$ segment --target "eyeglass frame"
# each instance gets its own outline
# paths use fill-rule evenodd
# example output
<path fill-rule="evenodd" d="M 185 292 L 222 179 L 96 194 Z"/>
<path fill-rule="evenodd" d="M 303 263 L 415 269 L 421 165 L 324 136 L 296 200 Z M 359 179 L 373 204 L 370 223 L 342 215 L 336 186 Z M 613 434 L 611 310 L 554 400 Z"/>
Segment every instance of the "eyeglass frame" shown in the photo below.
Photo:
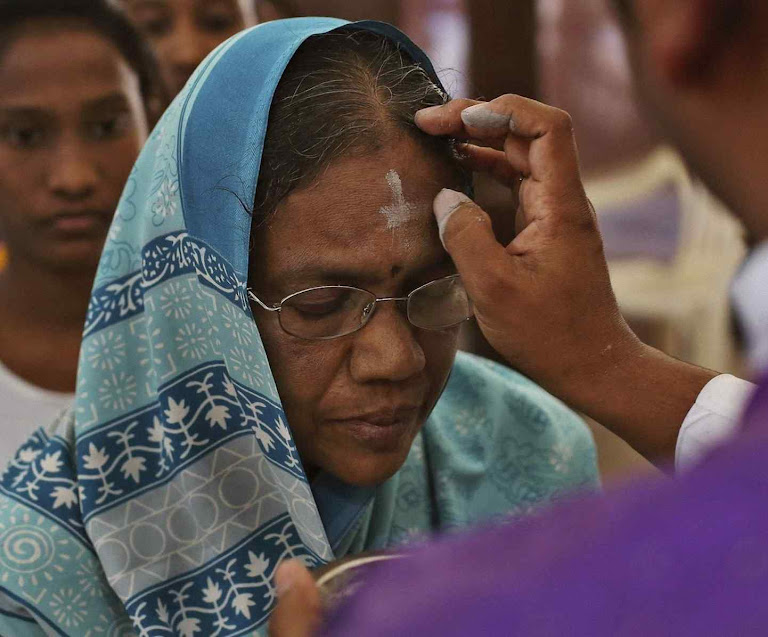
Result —
<path fill-rule="evenodd" d="M 270 312 L 278 312 L 278 321 L 282 330 L 292 336 L 303 340 L 316 341 L 332 340 L 353 334 L 364 328 L 370 321 L 375 312 L 377 304 L 381 301 L 403 302 L 407 304 L 412 295 L 429 285 L 452 278 L 461 280 L 461 276 L 457 273 L 429 281 L 419 286 L 403 297 L 378 297 L 368 290 L 354 286 L 342 285 L 326 285 L 307 288 L 290 294 L 274 305 L 268 305 L 258 298 L 251 288 L 246 288 L 248 298 L 254 301 L 263 309 Z M 304 293 L 328 288 L 353 290 L 360 291 L 373 296 L 372 309 L 362 324 L 354 330 L 338 335 L 322 337 L 303 337 L 288 331 L 283 325 L 280 316 L 283 304 L 288 300 Z M 467 293 L 470 315 L 456 323 L 438 328 L 428 328 L 415 325 L 410 319 L 406 308 L 405 318 L 413 327 L 430 331 L 439 331 L 455 327 L 466 321 L 470 320 L 474 314 L 472 302 Z"/>

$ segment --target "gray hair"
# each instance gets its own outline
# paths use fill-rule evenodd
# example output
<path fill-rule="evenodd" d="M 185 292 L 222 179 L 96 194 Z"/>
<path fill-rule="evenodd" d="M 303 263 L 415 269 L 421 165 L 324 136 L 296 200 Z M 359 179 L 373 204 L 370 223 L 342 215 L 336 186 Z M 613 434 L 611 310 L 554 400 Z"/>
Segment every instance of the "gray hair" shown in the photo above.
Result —
<path fill-rule="evenodd" d="M 260 226 L 275 210 L 281 201 L 294 190 L 310 184 L 335 158 L 380 150 L 394 133 L 403 132 L 411 135 L 424 146 L 453 161 L 456 157 L 454 143 L 451 139 L 431 137 L 421 132 L 413 122 L 414 113 L 422 108 L 446 103 L 448 96 L 398 44 L 383 36 L 367 31 L 347 29 L 309 38 L 299 49 L 286 68 L 273 99 L 254 202 L 254 229 Z"/>

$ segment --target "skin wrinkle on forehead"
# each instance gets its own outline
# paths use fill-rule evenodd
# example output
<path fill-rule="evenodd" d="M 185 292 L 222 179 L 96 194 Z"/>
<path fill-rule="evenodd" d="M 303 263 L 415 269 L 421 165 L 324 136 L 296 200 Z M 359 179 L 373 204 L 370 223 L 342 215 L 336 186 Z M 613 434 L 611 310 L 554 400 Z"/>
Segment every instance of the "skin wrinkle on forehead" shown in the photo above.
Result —
<path fill-rule="evenodd" d="M 406 272 L 409 281 L 423 278 L 420 274 L 429 260 L 423 259 L 432 238 L 437 238 L 437 227 L 430 208 L 435 194 L 443 186 L 461 187 L 449 162 L 436 161 L 431 153 L 421 154 L 422 149 L 409 138 L 402 138 L 408 153 L 386 153 L 387 157 L 347 157 L 326 165 L 319 177 L 304 187 L 291 192 L 277 207 L 258 236 L 266 239 L 278 232 L 295 238 L 280 245 L 279 267 L 272 267 L 268 279 L 253 283 L 270 302 L 277 301 L 291 293 L 313 285 L 350 284 L 376 289 Z M 400 178 L 400 193 L 412 214 L 395 230 L 388 225 L 388 217 L 381 212 L 398 201 L 397 185 L 391 177 Z M 310 209 L 317 213 L 311 222 L 296 212 Z M 296 240 L 305 236 L 307 227 L 312 227 L 312 241 Z M 261 245 L 257 237 L 254 248 L 258 251 L 272 244 L 271 240 Z M 423 175 L 422 164 L 437 167 Z M 434 261 L 443 264 L 444 259 L 435 254 Z M 407 196 L 404 192 L 406 185 L 410 189 Z M 441 274 L 446 268 L 436 268 Z M 390 182 L 385 178 L 390 171 Z"/>

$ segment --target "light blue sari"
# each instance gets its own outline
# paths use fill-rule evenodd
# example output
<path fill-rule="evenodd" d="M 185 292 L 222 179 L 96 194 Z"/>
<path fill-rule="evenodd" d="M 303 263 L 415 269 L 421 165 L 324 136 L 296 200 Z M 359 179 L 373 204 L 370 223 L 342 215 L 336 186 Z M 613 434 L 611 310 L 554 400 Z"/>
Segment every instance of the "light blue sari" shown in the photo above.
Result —
<path fill-rule="evenodd" d="M 398 474 L 375 489 L 352 488 L 322 473 L 311 486 L 307 482 L 246 296 L 251 218 L 239 201 L 253 201 L 271 98 L 287 62 L 305 38 L 340 27 L 343 21 L 317 18 L 267 23 L 233 37 L 208 57 L 153 131 L 125 187 L 98 271 L 84 331 L 75 408 L 52 426 L 38 431 L 5 471 L 0 488 L 0 635 L 206 636 L 262 634 L 276 597 L 272 576 L 279 561 L 296 556 L 312 567 L 350 553 L 393 546 L 423 534 L 530 509 L 574 489 L 597 485 L 595 450 L 587 428 L 568 409 L 517 373 L 468 355 L 458 355 L 448 386 Z M 392 27 L 376 23 L 359 23 L 356 28 L 378 31 L 400 43 L 431 75 L 435 73 L 423 53 Z"/>

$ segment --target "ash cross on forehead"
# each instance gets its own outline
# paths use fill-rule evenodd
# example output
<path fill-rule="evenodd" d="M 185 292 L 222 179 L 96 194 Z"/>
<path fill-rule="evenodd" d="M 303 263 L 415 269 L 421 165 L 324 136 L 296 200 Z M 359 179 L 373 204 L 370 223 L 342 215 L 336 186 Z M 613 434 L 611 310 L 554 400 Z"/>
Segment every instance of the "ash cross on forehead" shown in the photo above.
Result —
<path fill-rule="evenodd" d="M 417 213 L 416 206 L 405 199 L 403 192 L 402 183 L 399 175 L 394 169 L 390 169 L 386 175 L 386 179 L 392 191 L 392 204 L 380 208 L 380 213 L 384 215 L 387 219 L 387 228 L 393 230 L 397 228 L 406 222 Z"/>

